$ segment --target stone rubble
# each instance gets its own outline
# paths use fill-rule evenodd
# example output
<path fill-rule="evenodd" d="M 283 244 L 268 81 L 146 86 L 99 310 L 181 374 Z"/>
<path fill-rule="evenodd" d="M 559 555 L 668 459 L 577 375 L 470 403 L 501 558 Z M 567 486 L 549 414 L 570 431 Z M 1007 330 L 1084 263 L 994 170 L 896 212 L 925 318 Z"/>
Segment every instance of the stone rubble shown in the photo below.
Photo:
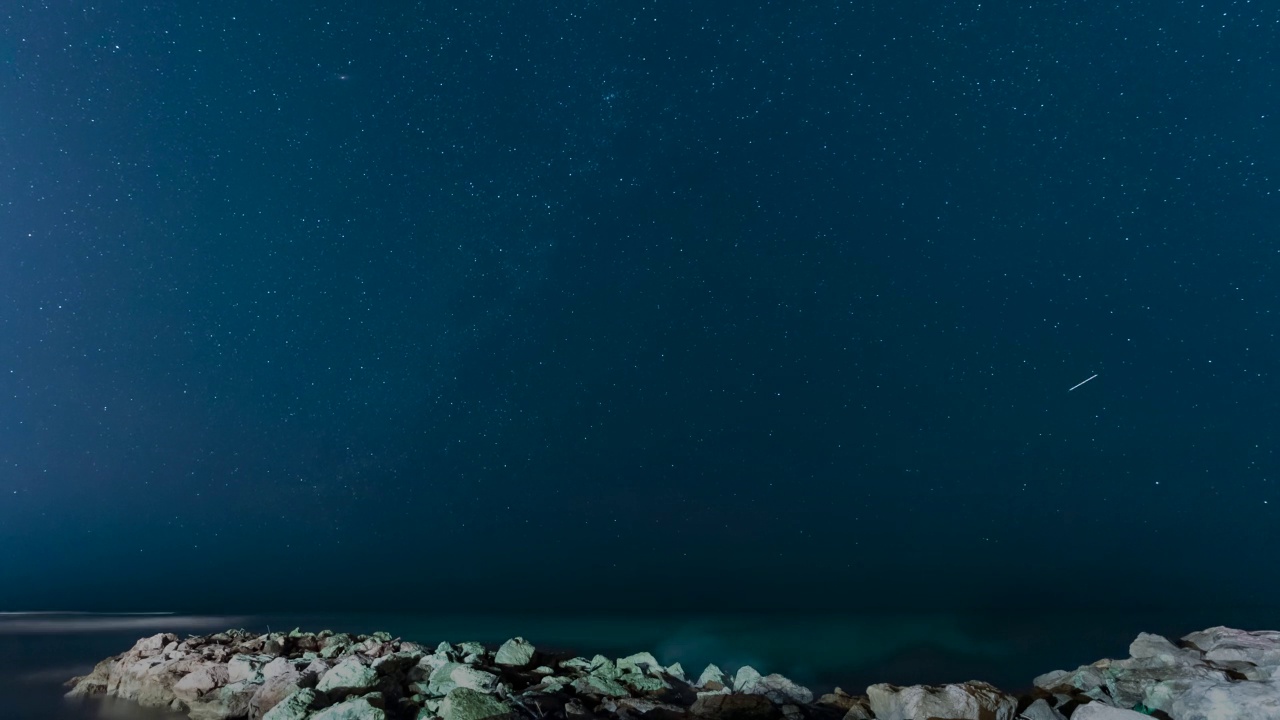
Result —
<path fill-rule="evenodd" d="M 1280 632 L 1254 632 L 1218 627 L 1189 634 L 1177 642 L 1143 632 L 1131 645 L 1129 659 L 1104 659 L 1071 671 L 1057 670 L 1035 678 L 1032 693 L 1017 697 L 980 681 L 932 686 L 873 685 L 857 697 L 840 688 L 819 697 L 780 674 L 764 675 L 747 665 L 730 675 L 710 664 L 690 684 L 680 663 L 665 667 L 647 651 L 616 659 L 554 656 L 517 637 L 492 650 L 476 642 L 440 643 L 434 648 L 382 634 L 353 635 L 328 631 L 255 634 L 239 629 L 181 640 L 167 632 L 138 640 L 130 650 L 98 663 L 90 674 L 70 680 L 68 698 L 109 696 L 185 713 L 194 720 L 685 720 L 1134 720 L 1153 717 L 1165 720 L 1280 720 Z"/>

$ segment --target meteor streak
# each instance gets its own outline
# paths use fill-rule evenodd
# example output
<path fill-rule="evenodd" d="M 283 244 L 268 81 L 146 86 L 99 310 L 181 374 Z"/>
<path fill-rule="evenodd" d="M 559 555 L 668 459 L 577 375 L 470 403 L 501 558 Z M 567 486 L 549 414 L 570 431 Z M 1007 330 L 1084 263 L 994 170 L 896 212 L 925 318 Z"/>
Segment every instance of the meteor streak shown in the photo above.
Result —
<path fill-rule="evenodd" d="M 1068 392 L 1070 392 L 1090 381 L 1099 375 L 1095 374 L 1093 375 L 1068 389 Z"/>

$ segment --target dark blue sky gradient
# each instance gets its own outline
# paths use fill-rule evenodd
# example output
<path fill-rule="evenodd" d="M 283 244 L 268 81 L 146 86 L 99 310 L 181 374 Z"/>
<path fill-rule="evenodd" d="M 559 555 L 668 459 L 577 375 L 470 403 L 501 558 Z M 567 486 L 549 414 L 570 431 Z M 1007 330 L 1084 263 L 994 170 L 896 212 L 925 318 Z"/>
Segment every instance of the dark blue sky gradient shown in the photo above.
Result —
<path fill-rule="evenodd" d="M 1280 250 L 1280 17 L 1260 3 L 769 3 L 382 3 L 367 7 L 192 0 L 177 3 L 20 3 L 0 14 L 0 607 L 219 611 L 472 608 L 767 609 L 1163 607 L 1273 604 L 1280 582 L 1259 566 L 1280 544 L 1277 254 Z"/>

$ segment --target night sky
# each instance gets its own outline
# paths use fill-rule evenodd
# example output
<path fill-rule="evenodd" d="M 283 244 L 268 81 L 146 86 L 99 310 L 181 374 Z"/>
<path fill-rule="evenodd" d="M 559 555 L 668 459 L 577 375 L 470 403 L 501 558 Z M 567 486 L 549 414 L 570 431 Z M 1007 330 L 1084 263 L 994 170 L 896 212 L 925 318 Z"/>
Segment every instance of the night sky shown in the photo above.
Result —
<path fill-rule="evenodd" d="M 1280 276 L 1280 14 L 1267 2 L 483 2 L 17 1 L 0 9 L 0 609 L 248 611 L 377 609 L 798 610 L 1175 607 L 1274 604 L 1280 543 Z"/>

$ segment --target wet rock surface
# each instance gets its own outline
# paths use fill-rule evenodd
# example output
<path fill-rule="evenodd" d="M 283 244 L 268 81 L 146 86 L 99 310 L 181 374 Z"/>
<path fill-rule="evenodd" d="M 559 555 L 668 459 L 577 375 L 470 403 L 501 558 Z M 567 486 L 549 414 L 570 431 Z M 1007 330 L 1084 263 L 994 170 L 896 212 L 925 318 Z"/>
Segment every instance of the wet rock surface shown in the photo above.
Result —
<path fill-rule="evenodd" d="M 365 636 L 327 631 L 259 634 L 235 630 L 181 639 L 167 632 L 140 639 L 130 650 L 100 662 L 89 675 L 70 680 L 68 698 L 110 696 L 185 713 L 194 720 L 679 720 L 1102 720 L 1151 717 L 1173 720 L 1280 720 L 1280 632 L 1255 632 L 1219 627 L 1189 634 L 1178 642 L 1143 633 L 1131 644 L 1129 659 L 1104 659 L 1071 671 L 1058 670 L 1036 677 L 1032 693 L 1017 697 L 980 681 L 931 686 L 872 685 L 860 696 L 838 689 L 820 696 L 785 677 L 745 666 L 730 674 L 711 664 L 691 683 L 679 663 L 665 667 L 647 651 L 616 659 L 598 655 L 590 659 L 540 652 L 534 644 L 518 636 L 493 649 L 474 642 L 429 646 L 379 633 Z"/>

